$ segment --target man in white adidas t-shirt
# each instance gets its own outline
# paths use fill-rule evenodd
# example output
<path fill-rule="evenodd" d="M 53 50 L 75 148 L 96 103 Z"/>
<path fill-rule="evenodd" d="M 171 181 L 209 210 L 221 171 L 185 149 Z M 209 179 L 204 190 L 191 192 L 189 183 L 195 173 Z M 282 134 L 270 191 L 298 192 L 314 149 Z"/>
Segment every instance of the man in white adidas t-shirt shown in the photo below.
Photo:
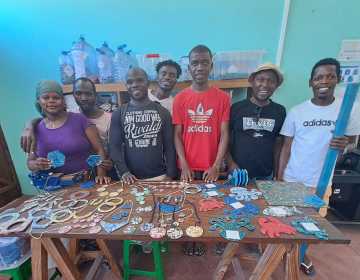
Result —
<path fill-rule="evenodd" d="M 360 119 L 358 106 L 354 104 L 345 132 L 345 136 L 333 136 L 332 133 L 343 101 L 334 97 L 334 92 L 336 85 L 340 83 L 340 65 L 338 61 L 331 58 L 321 60 L 313 67 L 309 84 L 313 91 L 314 98 L 292 108 L 288 114 L 281 130 L 280 134 L 284 135 L 284 143 L 280 154 L 279 165 L 279 180 L 283 180 L 289 182 L 300 182 L 311 188 L 315 192 L 329 147 L 345 154 L 353 151 L 356 146 L 355 142 L 357 137 L 360 133 Z M 303 266 L 308 275 L 312 273 L 313 267 L 306 257 L 304 257 Z M 323 200 L 328 204 L 331 193 L 331 189 L 332 179 L 330 181 Z M 322 217 L 326 215 L 326 209 L 322 208 L 319 213 Z"/>

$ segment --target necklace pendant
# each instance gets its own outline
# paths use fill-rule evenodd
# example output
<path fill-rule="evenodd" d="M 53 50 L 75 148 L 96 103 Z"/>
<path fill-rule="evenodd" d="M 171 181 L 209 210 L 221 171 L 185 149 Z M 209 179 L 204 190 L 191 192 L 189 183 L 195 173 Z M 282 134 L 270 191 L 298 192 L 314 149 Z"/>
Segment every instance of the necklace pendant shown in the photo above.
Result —
<path fill-rule="evenodd" d="M 53 129 L 55 126 L 53 123 L 52 125 Z"/>

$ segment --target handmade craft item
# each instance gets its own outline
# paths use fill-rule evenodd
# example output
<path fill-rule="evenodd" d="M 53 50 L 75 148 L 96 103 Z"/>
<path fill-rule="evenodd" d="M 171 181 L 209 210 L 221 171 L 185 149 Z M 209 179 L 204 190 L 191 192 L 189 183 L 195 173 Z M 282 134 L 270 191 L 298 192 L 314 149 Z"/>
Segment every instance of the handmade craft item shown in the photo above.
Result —
<path fill-rule="evenodd" d="M 263 210 L 263 214 L 270 216 L 279 217 L 288 217 L 294 215 L 295 213 L 299 214 L 304 215 L 304 212 L 299 211 L 295 206 L 291 208 L 286 206 L 272 206 L 268 207 Z"/>
<path fill-rule="evenodd" d="M 25 230 L 31 223 L 33 219 L 31 218 L 20 218 L 16 220 L 15 220 L 0 227 L 0 234 L 5 234 L 5 235 L 16 232 L 21 232 Z M 18 226 L 12 227 L 17 224 L 19 224 Z"/>
<path fill-rule="evenodd" d="M 202 212 L 206 212 L 214 210 L 216 208 L 220 209 L 226 206 L 226 203 L 224 202 L 220 202 L 215 200 L 217 199 L 205 198 L 207 199 L 202 199 L 199 201 L 200 209 L 199 211 Z"/>
<path fill-rule="evenodd" d="M 83 199 L 89 196 L 90 195 L 90 191 L 79 191 L 75 192 L 70 195 L 70 199 L 73 200 L 78 200 Z"/>
<path fill-rule="evenodd" d="M 234 218 L 240 218 L 242 214 L 245 218 L 251 218 L 255 215 L 258 214 L 260 207 L 256 205 L 253 205 L 251 201 L 246 201 L 248 202 L 242 203 L 238 202 L 235 198 L 231 197 L 228 197 L 224 199 L 225 203 L 234 209 L 235 210 L 228 210 L 226 209 L 222 212 L 226 215 L 230 214 Z"/>
<path fill-rule="evenodd" d="M 184 190 L 183 190 L 185 194 L 196 194 L 200 192 L 201 191 L 201 187 L 198 185 L 194 184 L 190 184 L 190 185 L 185 186 Z"/>
<path fill-rule="evenodd" d="M 210 226 L 210 230 L 215 231 L 217 227 L 222 227 L 220 228 L 224 229 L 219 231 L 220 236 L 221 236 L 226 239 L 232 241 L 238 241 L 244 238 L 245 236 L 245 231 L 237 230 L 241 227 L 244 227 L 251 231 L 255 229 L 253 228 L 255 227 L 247 225 L 251 222 L 246 218 L 242 218 L 240 222 L 236 222 L 236 219 L 231 217 L 232 216 L 226 216 L 225 219 L 222 217 L 218 217 L 214 219 L 209 220 L 209 223 L 213 226 Z M 229 223 L 230 219 L 232 221 Z"/>
<path fill-rule="evenodd" d="M 127 226 L 127 227 L 123 229 L 123 233 L 126 234 L 133 234 L 136 230 L 137 229 L 133 226 Z"/>
<path fill-rule="evenodd" d="M 307 216 L 302 220 L 293 220 L 291 223 L 292 225 L 298 232 L 306 234 L 312 234 L 316 236 L 317 238 L 321 239 L 328 240 L 328 235 L 329 234 L 325 233 L 325 229 L 321 230 L 317 227 L 318 223 L 314 221 L 315 220 L 307 217 Z M 300 226 L 297 225 L 299 224 Z"/>
<path fill-rule="evenodd" d="M 327 207 L 325 202 L 318 197 L 316 196 L 303 196 L 302 198 L 304 202 L 305 202 L 313 206 L 318 207 Z"/>
<path fill-rule="evenodd" d="M 156 238 L 156 239 L 164 237 L 166 234 L 166 229 L 165 229 L 161 227 L 158 227 L 151 229 L 149 233 L 149 234 L 152 238 Z"/>
<path fill-rule="evenodd" d="M 183 232 L 180 228 L 176 227 L 174 227 L 170 229 L 167 232 L 167 236 L 172 239 L 178 239 L 183 236 Z"/>
<path fill-rule="evenodd" d="M 229 196 L 241 201 L 242 200 L 250 201 L 251 200 L 256 200 L 259 198 L 257 197 L 263 194 L 255 189 L 251 189 L 250 191 L 245 188 L 241 187 L 234 187 L 230 189 L 230 193 Z"/>
<path fill-rule="evenodd" d="M 259 218 L 258 220 L 258 224 L 262 227 L 261 232 L 264 236 L 265 235 L 267 234 L 270 238 L 279 237 L 280 237 L 281 232 L 282 233 L 290 235 L 296 235 L 296 229 L 290 226 L 286 225 L 282 223 L 277 219 L 272 217 L 267 217 L 269 218 Z"/>
<path fill-rule="evenodd" d="M 90 188 L 92 187 L 97 183 L 93 181 L 86 181 L 88 182 L 84 182 L 78 186 L 81 188 Z"/>
<path fill-rule="evenodd" d="M 60 152 L 61 151 L 56 150 L 55 151 L 49 152 L 47 156 L 47 159 L 49 159 L 53 168 L 57 168 L 63 166 L 65 163 L 65 155 Z"/>
<path fill-rule="evenodd" d="M 92 167 L 94 167 L 100 164 L 102 160 L 101 156 L 99 155 L 90 155 L 88 159 L 85 161 Z"/>
<path fill-rule="evenodd" d="M 20 214 L 18 213 L 6 213 L 8 214 L 4 214 L 0 215 L 0 220 L 5 219 L 3 218 L 12 217 L 8 220 L 3 222 L 0 222 L 0 227 L 2 227 L 13 222 L 19 218 L 20 216 Z"/>
<path fill-rule="evenodd" d="M 269 205 L 291 206 L 304 207 L 314 207 L 309 204 L 304 202 L 302 198 L 304 196 L 316 196 L 311 190 L 304 185 L 300 183 L 284 182 L 276 181 L 272 181 L 256 181 L 256 183 Z"/>
<path fill-rule="evenodd" d="M 105 229 L 106 232 L 111 233 L 128 224 L 129 222 L 133 207 L 133 202 L 130 200 L 126 200 L 124 203 L 124 204 L 122 207 L 126 206 L 124 205 L 130 202 L 131 206 L 129 205 L 131 209 L 130 210 L 127 221 L 119 223 L 109 223 L 104 221 L 107 217 L 111 215 L 114 211 L 110 213 L 100 222 L 101 226 Z M 116 208 L 116 205 L 115 206 Z"/>

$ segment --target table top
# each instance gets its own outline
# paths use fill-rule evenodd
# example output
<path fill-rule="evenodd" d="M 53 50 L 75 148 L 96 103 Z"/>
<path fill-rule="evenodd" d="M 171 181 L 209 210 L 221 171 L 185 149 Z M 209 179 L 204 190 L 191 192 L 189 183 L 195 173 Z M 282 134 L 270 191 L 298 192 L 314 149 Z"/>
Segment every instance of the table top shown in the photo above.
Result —
<path fill-rule="evenodd" d="M 68 233 L 64 234 L 57 233 L 59 228 L 66 225 L 73 225 L 72 219 L 68 222 L 63 224 L 59 223 L 55 223 L 44 229 L 32 229 L 32 233 L 35 237 L 39 237 L 42 232 L 44 237 L 53 238 L 102 239 L 135 240 L 149 240 L 178 241 L 229 242 L 229 241 L 220 236 L 218 231 L 223 229 L 218 227 L 214 232 L 210 230 L 209 219 L 215 219 L 219 216 L 224 217 L 223 209 L 233 210 L 230 206 L 208 212 L 200 212 L 199 202 L 202 198 L 200 196 L 201 192 L 194 195 L 190 194 L 186 194 L 186 199 L 194 203 L 201 221 L 200 225 L 204 231 L 203 236 L 196 238 L 190 237 L 185 233 L 187 227 L 194 225 L 197 220 L 195 213 L 178 226 L 184 233 L 181 238 L 174 240 L 166 236 L 160 239 L 155 239 L 149 236 L 149 233 L 140 231 L 140 225 L 135 225 L 136 231 L 132 234 L 124 234 L 123 229 L 127 226 L 131 225 L 130 223 L 123 227 L 109 234 L 103 228 L 98 234 L 89 234 L 86 230 L 81 228 L 73 229 Z M 258 200 L 253 200 L 252 203 L 260 207 L 259 214 L 255 215 L 250 220 L 249 226 L 254 226 L 255 230 L 251 231 L 243 227 L 237 229 L 245 232 L 245 238 L 238 242 L 255 243 L 290 243 L 313 244 L 349 244 L 351 241 L 334 226 L 324 218 L 320 217 L 318 213 L 312 208 L 297 208 L 305 213 L 305 215 L 295 214 L 294 216 L 278 218 L 282 223 L 291 226 L 291 221 L 298 219 L 302 219 L 306 216 L 315 220 L 318 224 L 318 229 L 324 229 L 328 236 L 328 240 L 319 239 L 313 235 L 309 235 L 297 232 L 295 236 L 283 234 L 278 238 L 270 238 L 261 234 L 261 226 L 257 223 L 258 219 L 262 217 L 267 218 L 268 216 L 262 213 L 265 208 L 269 206 L 264 197 L 260 195 Z M 146 212 L 138 213 L 134 210 L 139 207 L 154 206 L 153 198 L 151 194 L 146 195 L 145 204 L 141 205 L 136 201 L 136 196 L 131 193 L 132 188 L 124 183 L 123 190 L 117 197 L 133 201 L 133 209 L 130 219 L 137 216 L 142 218 L 142 223 L 150 221 L 152 212 Z M 158 183 L 157 189 L 149 188 L 154 195 L 157 204 L 159 197 L 163 198 L 169 194 L 178 191 L 172 195 L 172 202 L 175 196 L 181 197 L 181 188 L 172 188 L 172 184 Z M 89 200 L 100 196 L 97 190 L 102 186 L 98 184 L 91 188 L 84 189 L 77 186 L 66 187 L 67 193 L 62 196 L 64 200 L 69 199 L 70 194 L 79 191 L 90 191 L 91 195 L 85 198 Z M 31 225 L 24 232 L 14 233 L 7 235 L 0 235 L 4 237 L 29 237 L 29 233 Z M 106 188 L 109 193 L 114 192 L 120 189 L 122 184 L 119 182 Z M 98 205 L 93 206 L 89 205 L 77 215 L 83 215 L 95 209 Z M 104 221 L 111 223 L 116 223 L 127 221 L 125 217 L 120 221 L 113 219 L 110 214 Z M 225 197 L 212 197 L 221 202 L 229 194 L 229 189 L 223 188 L 218 191 L 226 193 Z M 21 204 L 13 212 L 19 211 L 23 206 L 23 202 L 29 198 L 29 196 L 24 196 L 18 199 Z M 158 220 L 158 208 L 155 207 L 153 223 L 156 227 Z M 194 209 L 187 201 L 182 207 L 192 209 Z M 117 208 L 113 215 L 120 214 L 120 204 Z M 189 210 L 183 210 L 184 214 L 189 215 L 193 211 Z M 257 188 L 256 185 L 248 185 L 247 189 Z M 21 217 L 28 217 L 28 211 L 21 214 Z M 173 215 L 171 213 L 165 213 L 169 215 L 164 216 L 165 223 L 172 223 L 165 220 L 165 217 Z M 191 183 L 198 184 L 205 183 L 202 181 L 195 181 Z M 170 229 L 172 225 L 167 225 L 166 230 Z M 175 218 L 178 219 L 178 213 L 175 212 Z M 105 217 L 112 212 L 104 213 Z M 241 217 L 235 221 L 240 222 Z M 223 180 L 216 183 L 222 184 Z M 139 187 L 138 192 L 143 191 Z M 150 184 L 154 187 L 154 182 Z M 6 206 L 2 209 L 10 208 Z M 44 214 L 39 211 L 39 215 Z M 47 223 L 45 221 L 38 224 Z M 138 185 L 138 182 L 132 185 Z"/>

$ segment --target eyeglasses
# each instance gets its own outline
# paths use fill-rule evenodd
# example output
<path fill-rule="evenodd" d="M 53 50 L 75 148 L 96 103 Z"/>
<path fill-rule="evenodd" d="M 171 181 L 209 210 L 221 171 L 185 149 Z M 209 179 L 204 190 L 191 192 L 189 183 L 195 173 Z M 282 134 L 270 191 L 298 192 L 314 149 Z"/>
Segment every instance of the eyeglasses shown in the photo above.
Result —
<path fill-rule="evenodd" d="M 259 121 L 260 115 L 262 111 L 262 107 L 256 106 L 254 110 L 254 112 L 256 115 L 255 122 L 258 123 Z"/>

